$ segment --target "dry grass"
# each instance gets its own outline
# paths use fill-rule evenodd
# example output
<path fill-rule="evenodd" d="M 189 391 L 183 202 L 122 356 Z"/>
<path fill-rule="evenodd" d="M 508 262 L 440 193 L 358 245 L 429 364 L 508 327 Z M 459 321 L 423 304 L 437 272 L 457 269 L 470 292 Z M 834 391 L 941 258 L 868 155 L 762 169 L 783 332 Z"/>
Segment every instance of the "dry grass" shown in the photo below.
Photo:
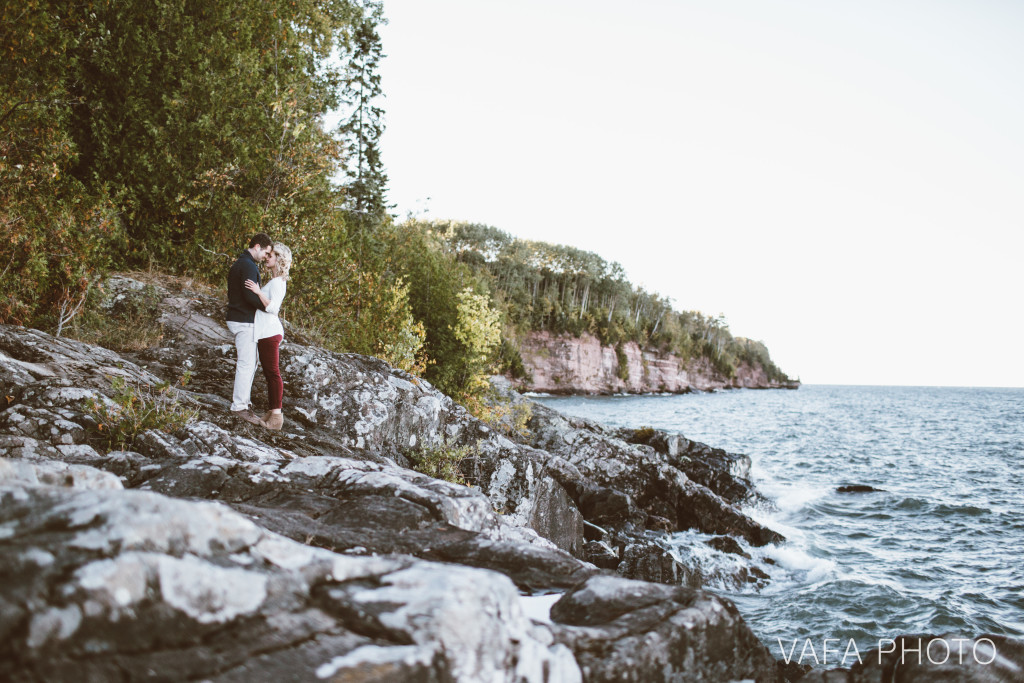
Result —
<path fill-rule="evenodd" d="M 82 312 L 64 328 L 64 336 L 120 352 L 132 352 L 141 351 L 159 344 L 163 337 L 163 327 L 159 320 L 159 305 L 161 297 L 154 284 L 146 284 L 141 290 L 122 290 L 123 296 L 114 302 L 109 291 L 97 290 L 91 293 Z M 123 276 L 142 280 L 132 273 Z"/>

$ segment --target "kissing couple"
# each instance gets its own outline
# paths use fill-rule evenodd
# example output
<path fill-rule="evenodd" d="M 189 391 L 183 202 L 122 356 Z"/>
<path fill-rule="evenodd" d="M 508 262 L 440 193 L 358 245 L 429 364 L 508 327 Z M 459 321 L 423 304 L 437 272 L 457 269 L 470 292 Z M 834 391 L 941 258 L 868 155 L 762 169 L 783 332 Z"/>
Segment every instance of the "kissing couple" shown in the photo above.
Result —
<path fill-rule="evenodd" d="M 266 233 L 258 233 L 250 239 L 248 248 L 241 252 L 228 273 L 228 304 L 226 313 L 227 327 L 234 337 L 237 353 L 231 411 L 248 422 L 273 430 L 280 430 L 283 425 L 283 382 L 279 366 L 279 350 L 284 332 L 279 315 L 281 305 L 285 297 L 292 260 L 291 250 L 282 243 L 274 243 Z M 250 401 L 252 384 L 255 372 L 257 355 L 267 383 L 269 410 L 261 417 L 252 412 Z M 272 277 L 267 283 L 261 287 L 259 263 L 264 264 Z"/>

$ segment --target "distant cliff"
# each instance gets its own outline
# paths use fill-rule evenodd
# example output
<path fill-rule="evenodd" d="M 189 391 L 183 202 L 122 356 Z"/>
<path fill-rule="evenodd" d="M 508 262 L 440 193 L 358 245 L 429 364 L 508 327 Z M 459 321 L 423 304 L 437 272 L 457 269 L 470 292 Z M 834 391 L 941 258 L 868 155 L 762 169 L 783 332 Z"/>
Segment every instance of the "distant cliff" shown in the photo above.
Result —
<path fill-rule="evenodd" d="M 734 377 L 730 378 L 717 371 L 706 358 L 685 360 L 673 354 L 644 351 L 634 342 L 627 342 L 618 348 L 603 344 L 594 336 L 587 334 L 577 337 L 540 331 L 527 333 L 520 341 L 520 353 L 529 378 L 518 382 L 522 390 L 553 393 L 586 394 L 712 391 L 727 388 L 798 388 L 799 381 L 782 382 L 770 379 L 763 366 L 740 362 Z"/>

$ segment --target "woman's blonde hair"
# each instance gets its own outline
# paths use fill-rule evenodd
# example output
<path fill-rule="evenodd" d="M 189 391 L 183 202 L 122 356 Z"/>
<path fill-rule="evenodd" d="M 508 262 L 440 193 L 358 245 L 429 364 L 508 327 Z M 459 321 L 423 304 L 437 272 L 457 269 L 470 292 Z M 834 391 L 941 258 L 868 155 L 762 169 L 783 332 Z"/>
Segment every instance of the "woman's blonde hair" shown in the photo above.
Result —
<path fill-rule="evenodd" d="M 289 279 L 289 273 L 293 260 L 292 253 L 289 247 L 281 243 L 273 243 L 273 252 L 278 256 L 277 267 L 277 276 L 286 281 Z"/>

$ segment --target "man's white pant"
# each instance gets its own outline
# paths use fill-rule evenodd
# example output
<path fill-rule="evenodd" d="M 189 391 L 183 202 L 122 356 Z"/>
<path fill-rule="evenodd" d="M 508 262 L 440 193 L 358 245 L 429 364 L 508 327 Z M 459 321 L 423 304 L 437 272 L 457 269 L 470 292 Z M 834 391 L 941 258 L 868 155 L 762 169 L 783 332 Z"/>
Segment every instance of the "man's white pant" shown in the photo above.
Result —
<path fill-rule="evenodd" d="M 231 321 L 227 321 L 227 327 L 234 336 L 237 355 L 232 402 L 231 410 L 238 411 L 248 409 L 250 405 L 251 390 L 257 362 L 257 344 L 254 338 L 254 324 Z"/>

